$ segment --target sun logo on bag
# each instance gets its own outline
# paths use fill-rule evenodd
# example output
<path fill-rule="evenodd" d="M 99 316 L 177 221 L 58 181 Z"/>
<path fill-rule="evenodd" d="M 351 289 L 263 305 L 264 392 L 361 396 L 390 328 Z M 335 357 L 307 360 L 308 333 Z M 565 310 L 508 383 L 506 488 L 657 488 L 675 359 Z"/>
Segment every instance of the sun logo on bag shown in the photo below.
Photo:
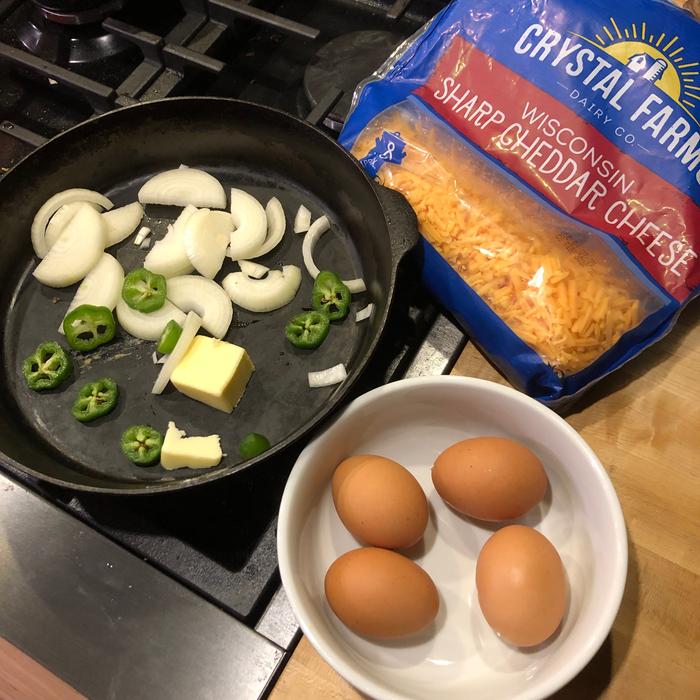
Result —
<path fill-rule="evenodd" d="M 657 33 L 648 31 L 646 22 L 620 27 L 613 17 L 609 17 L 611 27 L 604 25 L 599 33 L 595 34 L 593 39 L 586 37 L 581 37 L 613 57 L 626 66 L 630 72 L 635 73 L 648 80 L 665 93 L 672 99 L 697 122 L 697 118 L 693 114 L 700 101 L 700 62 L 686 58 L 678 36 L 671 33 L 663 32 Z"/>

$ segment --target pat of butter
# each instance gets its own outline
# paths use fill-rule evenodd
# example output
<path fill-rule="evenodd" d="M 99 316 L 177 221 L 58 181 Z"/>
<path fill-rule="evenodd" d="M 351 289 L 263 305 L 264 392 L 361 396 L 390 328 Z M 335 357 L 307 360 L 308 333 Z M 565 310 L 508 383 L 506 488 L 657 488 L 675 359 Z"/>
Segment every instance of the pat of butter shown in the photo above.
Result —
<path fill-rule="evenodd" d="M 221 448 L 219 435 L 214 435 L 203 437 L 185 437 L 185 432 L 177 428 L 171 420 L 166 432 L 161 451 L 161 466 L 167 470 L 172 470 L 185 467 L 196 468 L 207 468 L 217 466 L 220 462 L 223 456 Z"/>
<path fill-rule="evenodd" d="M 205 336 L 197 335 L 194 339 L 185 355 L 172 373 L 171 382 L 181 393 L 215 408 L 230 413 L 238 403 L 255 368 L 245 349 L 230 343 Z"/>

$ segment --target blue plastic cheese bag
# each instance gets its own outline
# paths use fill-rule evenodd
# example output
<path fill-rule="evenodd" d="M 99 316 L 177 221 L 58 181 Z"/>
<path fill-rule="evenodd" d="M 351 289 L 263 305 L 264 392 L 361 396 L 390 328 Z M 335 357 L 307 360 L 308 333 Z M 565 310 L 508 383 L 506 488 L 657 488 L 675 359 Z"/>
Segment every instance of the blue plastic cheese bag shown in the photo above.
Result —
<path fill-rule="evenodd" d="M 663 336 L 672 326 L 679 311 L 700 291 L 700 25 L 686 12 L 659 0 L 622 0 L 615 4 L 566 0 L 516 1 L 455 0 L 404 45 L 356 93 L 340 142 L 357 157 L 369 174 L 406 197 L 415 210 L 425 242 L 424 281 L 512 383 L 554 407 L 565 402 Z"/>

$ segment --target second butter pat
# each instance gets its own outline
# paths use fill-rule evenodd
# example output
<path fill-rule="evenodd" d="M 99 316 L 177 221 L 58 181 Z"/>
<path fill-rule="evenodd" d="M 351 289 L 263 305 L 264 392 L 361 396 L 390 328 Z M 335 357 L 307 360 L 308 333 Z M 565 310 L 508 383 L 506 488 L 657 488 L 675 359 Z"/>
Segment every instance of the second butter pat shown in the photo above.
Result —
<path fill-rule="evenodd" d="M 230 343 L 205 336 L 197 335 L 183 358 L 172 373 L 171 382 L 183 394 L 217 409 L 230 413 L 238 403 L 255 368 L 245 349 Z"/>
<path fill-rule="evenodd" d="M 198 437 L 186 437 L 185 432 L 178 429 L 172 420 L 168 425 L 161 453 L 161 466 L 167 470 L 172 470 L 185 467 L 196 468 L 205 468 L 217 466 L 221 461 L 223 456 L 221 448 L 219 435 L 214 435 Z"/>

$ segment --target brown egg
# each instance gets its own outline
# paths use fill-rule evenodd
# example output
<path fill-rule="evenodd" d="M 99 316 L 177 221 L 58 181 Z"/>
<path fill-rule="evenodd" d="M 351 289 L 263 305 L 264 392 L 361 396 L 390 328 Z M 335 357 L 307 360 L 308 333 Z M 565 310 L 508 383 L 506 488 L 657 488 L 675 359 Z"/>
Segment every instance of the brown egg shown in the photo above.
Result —
<path fill-rule="evenodd" d="M 332 610 L 341 621 L 355 633 L 372 638 L 392 638 L 410 635 L 422 630 L 435 619 L 439 606 L 438 592 L 430 576 L 420 567 L 408 558 L 389 550 L 370 547 L 353 550 L 339 557 L 327 571 L 325 579 L 325 594 Z"/>
<path fill-rule="evenodd" d="M 332 490 L 334 503 L 339 516 L 346 528 L 360 541 L 365 544 L 392 549 L 410 547 L 422 537 L 428 521 L 428 507 L 425 495 L 419 483 L 409 471 L 393 460 L 373 455 L 358 455 L 344 460 L 335 470 L 332 480 Z"/>
<path fill-rule="evenodd" d="M 546 537 L 534 529 L 520 525 L 512 525 L 503 528 L 490 537 L 478 556 L 476 570 L 476 585 L 480 607 L 489 625 L 505 640 L 513 645 L 527 647 L 542 643 L 554 633 L 560 624 L 565 611 L 567 596 L 567 589 L 564 569 L 557 550 Z"/>
<path fill-rule="evenodd" d="M 444 450 L 435 461 L 432 471 L 433 484 L 441 497 L 457 511 L 477 519 L 492 521 L 508 520 L 519 517 L 536 505 L 544 496 L 548 482 L 546 474 L 538 457 L 525 446 L 515 441 L 498 437 L 481 437 L 461 441 Z"/>

